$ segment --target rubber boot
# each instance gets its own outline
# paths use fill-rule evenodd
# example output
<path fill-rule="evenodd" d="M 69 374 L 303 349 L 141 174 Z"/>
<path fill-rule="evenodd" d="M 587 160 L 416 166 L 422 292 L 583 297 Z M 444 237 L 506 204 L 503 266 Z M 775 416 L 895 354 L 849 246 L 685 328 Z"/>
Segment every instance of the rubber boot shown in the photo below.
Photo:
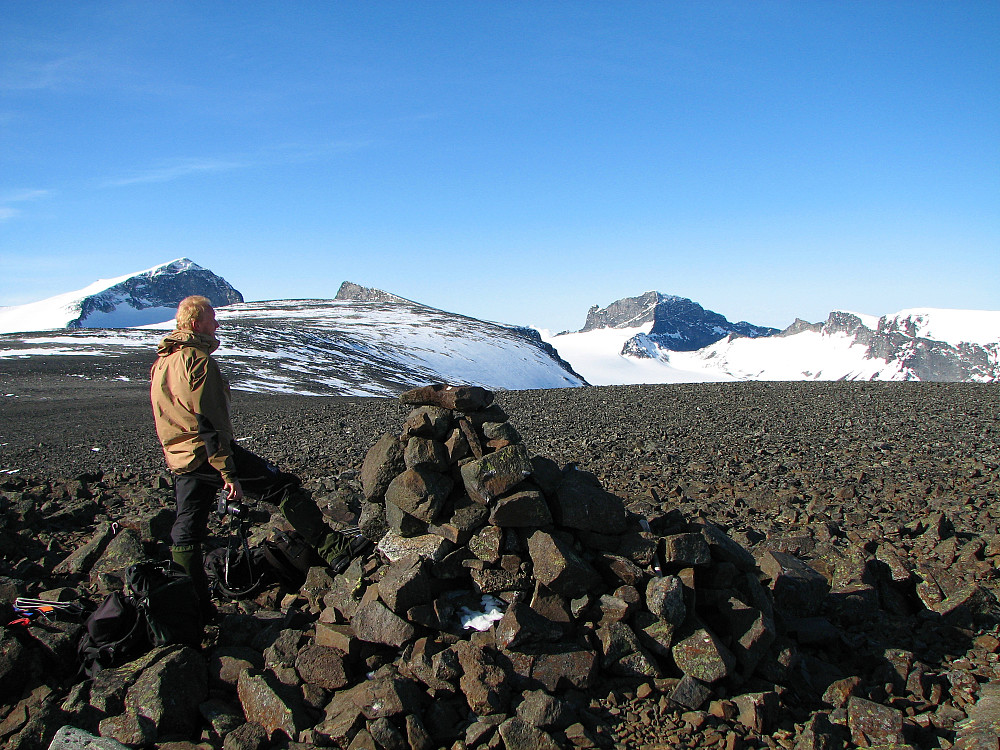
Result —
<path fill-rule="evenodd" d="M 306 491 L 299 488 L 289 491 L 279 504 L 279 509 L 296 531 L 316 550 L 320 557 L 330 565 L 338 564 L 344 554 L 349 554 L 351 539 L 328 526 L 322 512 Z"/>
<path fill-rule="evenodd" d="M 217 616 L 217 610 L 212 602 L 200 544 L 193 545 L 171 546 L 171 558 L 191 577 L 199 603 L 203 623 L 213 622 Z"/>

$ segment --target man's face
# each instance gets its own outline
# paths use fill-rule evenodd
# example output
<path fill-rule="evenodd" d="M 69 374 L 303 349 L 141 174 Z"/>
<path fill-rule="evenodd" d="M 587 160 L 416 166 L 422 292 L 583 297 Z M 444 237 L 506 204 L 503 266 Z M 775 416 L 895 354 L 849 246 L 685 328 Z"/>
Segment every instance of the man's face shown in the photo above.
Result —
<path fill-rule="evenodd" d="M 197 321 L 195 321 L 192 327 L 193 332 L 205 335 L 213 336 L 219 327 L 214 308 L 208 307 L 202 314 Z"/>

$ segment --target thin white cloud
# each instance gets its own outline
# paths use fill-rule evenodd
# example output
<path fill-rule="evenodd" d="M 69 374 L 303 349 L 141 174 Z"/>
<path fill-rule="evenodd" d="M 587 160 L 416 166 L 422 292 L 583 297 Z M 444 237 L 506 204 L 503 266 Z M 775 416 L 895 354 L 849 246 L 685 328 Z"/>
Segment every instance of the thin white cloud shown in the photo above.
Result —
<path fill-rule="evenodd" d="M 164 162 L 157 166 L 133 174 L 107 180 L 102 183 L 102 187 L 121 187 L 131 185 L 166 182 L 195 175 L 217 173 L 250 168 L 317 161 L 341 154 L 359 151 L 370 146 L 372 141 L 334 141 L 316 144 L 284 144 L 250 155 L 233 158 L 222 158 L 202 157 L 180 158 Z"/>
<path fill-rule="evenodd" d="M 24 189 L 10 192 L 0 196 L 0 203 L 5 203 L 31 201 L 45 198 L 51 195 L 53 191 L 41 189 Z"/>
<path fill-rule="evenodd" d="M 372 140 L 360 140 L 348 141 L 333 141 L 315 144 L 299 144 L 291 143 L 283 144 L 262 154 L 259 159 L 261 164 L 271 164 L 298 163 L 319 160 L 333 156 L 360 151 L 371 146 L 373 142 Z"/>
<path fill-rule="evenodd" d="M 28 202 L 43 199 L 49 197 L 52 193 L 52 191 L 41 189 L 23 189 L 13 191 L 0 195 L 0 223 L 15 219 L 23 213 L 20 209 L 8 204 Z"/>
<path fill-rule="evenodd" d="M 81 55 L 72 55 L 40 61 L 24 60 L 16 60 L 0 76 L 0 90 L 11 92 L 20 91 L 34 91 L 57 88 L 67 83 L 79 81 L 81 69 L 86 63 L 86 58 Z"/>
<path fill-rule="evenodd" d="M 250 162 L 239 160 L 230 160 L 207 158 L 188 158 L 175 160 L 136 174 L 109 180 L 102 184 L 106 187 L 118 187 L 139 184 L 166 182 L 197 174 L 215 173 L 235 170 L 253 166 Z"/>

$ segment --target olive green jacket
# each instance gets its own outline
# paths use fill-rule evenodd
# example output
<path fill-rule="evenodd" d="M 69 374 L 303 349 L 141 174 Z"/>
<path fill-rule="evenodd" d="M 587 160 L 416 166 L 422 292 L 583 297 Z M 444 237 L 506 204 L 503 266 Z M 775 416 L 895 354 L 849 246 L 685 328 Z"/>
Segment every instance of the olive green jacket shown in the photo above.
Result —
<path fill-rule="evenodd" d="M 230 418 L 230 389 L 211 353 L 219 347 L 219 341 L 213 337 L 184 330 L 176 330 L 161 341 L 157 353 L 158 357 L 151 369 L 151 400 L 156 430 L 169 468 L 179 474 L 190 472 L 207 462 L 218 471 L 227 483 L 235 480 L 235 468 L 232 457 L 233 430 Z"/>

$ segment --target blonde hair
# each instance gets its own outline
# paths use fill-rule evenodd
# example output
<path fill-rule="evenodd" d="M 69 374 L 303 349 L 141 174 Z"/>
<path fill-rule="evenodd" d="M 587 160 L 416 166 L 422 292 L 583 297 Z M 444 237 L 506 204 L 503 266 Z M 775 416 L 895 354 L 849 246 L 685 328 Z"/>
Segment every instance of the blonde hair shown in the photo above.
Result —
<path fill-rule="evenodd" d="M 207 310 L 212 308 L 210 300 L 204 296 L 194 295 L 184 299 L 179 303 L 176 315 L 176 325 L 179 330 L 192 330 L 194 325 L 202 316 Z"/>

